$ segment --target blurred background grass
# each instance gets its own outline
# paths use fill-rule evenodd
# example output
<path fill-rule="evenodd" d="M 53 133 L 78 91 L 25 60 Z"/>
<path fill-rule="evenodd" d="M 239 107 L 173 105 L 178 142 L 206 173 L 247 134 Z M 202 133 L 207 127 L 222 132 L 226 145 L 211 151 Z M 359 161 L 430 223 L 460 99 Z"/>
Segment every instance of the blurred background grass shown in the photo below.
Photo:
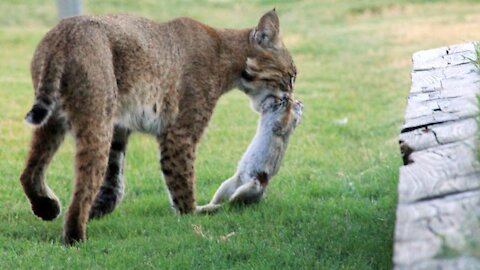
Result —
<path fill-rule="evenodd" d="M 102 1 L 98 0 L 84 1 L 85 14 L 129 13 L 163 21 L 179 16 L 189 16 L 215 27 L 238 28 L 253 27 L 262 13 L 276 6 L 280 18 L 282 35 L 294 58 L 299 72 L 295 92 L 305 105 L 304 120 L 293 136 L 282 168 L 269 187 L 268 196 L 260 205 L 245 209 L 228 208 L 217 215 L 205 217 L 191 216 L 177 218 L 170 210 L 162 178 L 159 172 L 157 147 L 154 138 L 138 134 L 132 137 L 129 145 L 126 172 L 127 183 L 125 199 L 113 215 L 89 224 L 89 241 L 78 249 L 65 249 L 60 245 L 61 219 L 48 223 L 35 219 L 17 181 L 28 149 L 31 128 L 23 123 L 23 117 L 32 104 L 33 94 L 29 72 L 29 64 L 35 48 L 41 38 L 57 21 L 56 1 L 36 0 L 1 0 L 0 8 L 0 161 L 0 267 L 4 269 L 17 268 L 194 268 L 269 269 L 273 268 L 324 269 L 389 269 L 391 264 L 398 170 L 401 163 L 397 142 L 410 82 L 410 58 L 413 51 L 475 40 L 480 36 L 480 4 L 476 1 L 338 1 L 330 0 L 272 1 L 194 0 L 184 1 L 124 0 Z M 200 146 L 197 164 L 197 198 L 200 203 L 206 203 L 220 183 L 235 171 L 236 164 L 254 134 L 258 116 L 249 109 L 248 99 L 236 89 L 222 98 Z M 69 201 L 72 184 L 73 144 L 69 137 L 54 159 L 47 174 L 49 183 L 66 207 Z M 223 236 L 235 232 L 228 240 Z"/>

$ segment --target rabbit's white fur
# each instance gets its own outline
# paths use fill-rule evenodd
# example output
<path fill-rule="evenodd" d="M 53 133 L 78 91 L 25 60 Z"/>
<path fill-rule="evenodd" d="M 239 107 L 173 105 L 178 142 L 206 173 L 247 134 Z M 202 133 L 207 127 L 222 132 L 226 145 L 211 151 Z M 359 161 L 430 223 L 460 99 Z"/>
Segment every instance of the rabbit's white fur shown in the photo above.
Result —
<path fill-rule="evenodd" d="M 226 201 L 238 203 L 252 203 L 260 201 L 269 181 L 278 171 L 288 143 L 289 137 L 301 119 L 303 104 L 299 101 L 294 101 L 286 97 L 280 100 L 273 97 L 269 97 L 262 103 L 261 118 L 258 124 L 256 135 L 247 149 L 239 163 L 235 175 L 223 182 L 216 192 L 209 204 L 197 207 L 197 212 L 209 212 L 214 211 L 220 207 L 222 202 Z"/>

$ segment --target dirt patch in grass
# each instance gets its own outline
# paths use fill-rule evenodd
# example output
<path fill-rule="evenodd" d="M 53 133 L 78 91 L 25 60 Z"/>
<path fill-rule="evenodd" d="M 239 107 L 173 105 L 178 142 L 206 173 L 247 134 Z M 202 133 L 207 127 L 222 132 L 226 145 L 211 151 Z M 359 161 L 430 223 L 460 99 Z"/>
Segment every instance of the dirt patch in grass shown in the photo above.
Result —
<path fill-rule="evenodd" d="M 453 21 L 449 19 L 446 20 L 439 18 L 433 21 L 429 20 L 413 22 L 406 24 L 402 27 L 392 29 L 396 39 L 399 44 L 429 43 L 429 41 L 433 41 L 447 45 L 457 43 L 461 43 L 478 40 L 480 39 L 480 19 L 480 14 L 476 15 L 465 16 L 461 21 Z"/>

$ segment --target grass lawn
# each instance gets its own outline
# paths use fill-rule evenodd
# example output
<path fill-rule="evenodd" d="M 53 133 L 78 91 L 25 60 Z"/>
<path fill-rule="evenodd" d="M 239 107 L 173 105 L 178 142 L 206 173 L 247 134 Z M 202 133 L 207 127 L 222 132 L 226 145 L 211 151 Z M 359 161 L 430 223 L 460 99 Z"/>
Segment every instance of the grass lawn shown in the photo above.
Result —
<path fill-rule="evenodd" d="M 163 180 L 159 171 L 157 146 L 153 138 L 138 134 L 131 137 L 126 166 L 126 196 L 118 209 L 104 219 L 91 222 L 88 227 L 89 241 L 77 248 L 64 248 L 60 240 L 63 216 L 52 222 L 43 222 L 31 214 L 30 207 L 18 181 L 27 152 L 30 138 L 30 127 L 23 123 L 23 117 L 32 105 L 33 93 L 29 72 L 29 63 L 36 45 L 44 34 L 56 23 L 55 1 L 39 0 L 1 0 L 0 6 L 0 160 L 0 269 L 59 269 L 63 268 L 82 269 L 98 268 L 179 269 L 391 269 L 398 171 L 401 161 L 397 142 L 410 82 L 410 55 L 417 50 L 480 39 L 480 4 L 475 1 L 338 1 L 332 0 L 312 1 L 242 1 L 225 0 L 179 1 L 126 0 L 104 1 L 96 0 L 84 1 L 87 14 L 132 13 L 158 20 L 166 20 L 178 16 L 190 16 L 216 27 L 252 27 L 264 11 L 276 6 L 280 15 L 282 34 L 296 62 L 299 72 L 295 93 L 305 104 L 304 120 L 293 136 L 282 168 L 269 187 L 268 195 L 261 204 L 244 209 L 228 208 L 213 216 L 175 216 L 170 208 Z M 199 149 L 197 164 L 197 198 L 199 203 L 206 203 L 222 181 L 233 174 L 237 163 L 254 134 L 258 116 L 250 110 L 247 97 L 235 89 L 221 99 Z M 47 173 L 49 184 L 60 198 L 65 209 L 70 199 L 73 173 L 73 145 L 70 137 L 58 152 Z"/>

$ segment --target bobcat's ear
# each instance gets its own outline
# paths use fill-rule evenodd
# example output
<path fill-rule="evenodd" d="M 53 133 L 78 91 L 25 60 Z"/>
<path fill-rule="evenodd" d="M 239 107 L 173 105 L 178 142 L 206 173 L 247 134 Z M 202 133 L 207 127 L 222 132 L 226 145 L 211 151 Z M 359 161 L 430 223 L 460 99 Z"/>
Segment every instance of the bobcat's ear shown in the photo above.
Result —
<path fill-rule="evenodd" d="M 254 30 L 253 35 L 253 42 L 254 42 L 263 48 L 274 48 L 278 41 L 280 22 L 279 24 L 279 19 L 276 13 L 275 8 L 262 16 L 259 21 L 257 26 Z"/>

